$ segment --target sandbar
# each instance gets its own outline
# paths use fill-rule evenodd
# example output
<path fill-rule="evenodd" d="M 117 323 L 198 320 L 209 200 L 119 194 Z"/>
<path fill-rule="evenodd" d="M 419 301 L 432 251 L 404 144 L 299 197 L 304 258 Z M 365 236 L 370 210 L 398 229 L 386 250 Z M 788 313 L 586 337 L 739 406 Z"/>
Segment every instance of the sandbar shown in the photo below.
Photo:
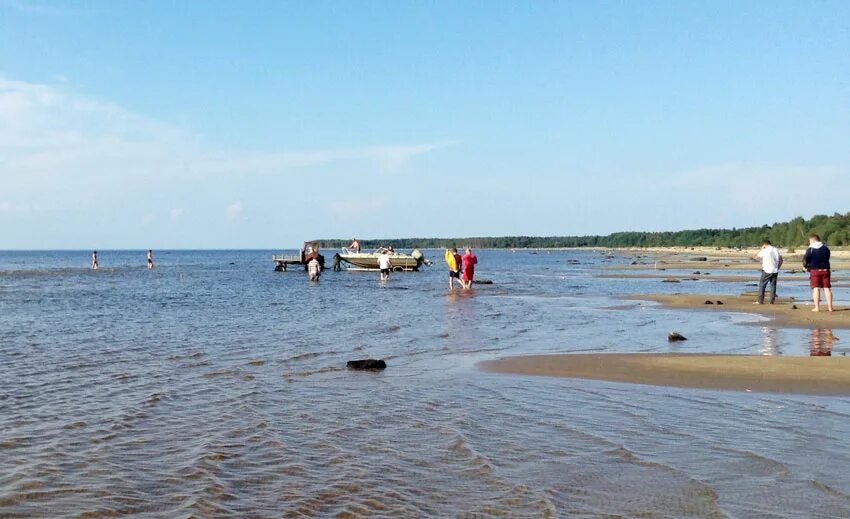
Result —
<path fill-rule="evenodd" d="M 773 323 L 780 326 L 810 328 L 850 328 L 850 308 L 836 307 L 834 312 L 827 312 L 825 303 L 822 303 L 821 312 L 811 312 L 812 306 L 804 301 L 791 301 L 782 297 L 774 304 L 753 305 L 754 296 L 732 296 L 681 294 L 643 294 L 630 296 L 626 299 L 651 301 L 659 303 L 666 308 L 690 309 L 723 312 L 734 312 L 764 315 L 770 318 Z M 714 303 L 709 305 L 705 301 L 710 301 Z M 722 305 L 716 303 L 721 300 Z"/>
<path fill-rule="evenodd" d="M 799 357 L 742 355 L 678 354 L 611 353 L 590 354 L 560 354 L 520 356 L 482 362 L 478 366 L 486 371 L 510 374 L 561 377 L 599 380 L 637 384 L 725 390 L 826 395 L 850 395 L 850 357 Z"/>

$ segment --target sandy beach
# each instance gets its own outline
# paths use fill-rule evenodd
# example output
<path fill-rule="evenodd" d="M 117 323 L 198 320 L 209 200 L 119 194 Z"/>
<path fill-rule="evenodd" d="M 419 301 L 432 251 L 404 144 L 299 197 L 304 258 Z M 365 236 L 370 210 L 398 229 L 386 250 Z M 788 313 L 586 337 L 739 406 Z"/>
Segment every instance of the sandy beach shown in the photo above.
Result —
<path fill-rule="evenodd" d="M 722 312 L 737 312 L 763 315 L 769 317 L 774 324 L 781 326 L 813 328 L 850 328 L 850 309 L 842 307 L 836 307 L 834 313 L 827 312 L 824 304 L 821 312 L 812 312 L 810 302 L 800 301 L 791 301 L 780 297 L 774 305 L 753 305 L 754 298 L 750 296 L 725 296 L 698 294 L 642 294 L 631 296 L 627 299 L 657 302 L 668 308 L 673 308 Z M 707 300 L 715 304 L 706 304 Z M 716 304 L 719 300 L 724 304 Z"/>
<path fill-rule="evenodd" d="M 832 395 L 850 395 L 850 357 L 789 357 L 745 355 L 665 354 L 603 354 L 567 354 L 519 356 L 484 362 L 478 365 L 486 371 L 522 375 L 550 376 L 681 387 L 746 391 Z"/>
<path fill-rule="evenodd" d="M 614 249 L 616 254 L 633 257 L 634 263 L 627 265 L 611 265 L 603 268 L 607 270 L 643 270 L 647 269 L 670 270 L 747 270 L 760 271 L 761 263 L 754 259 L 758 252 L 759 248 L 735 249 L 719 249 L 707 247 L 699 248 L 671 247 L 669 248 L 649 248 L 645 249 L 633 248 Z M 780 249 L 784 258 L 783 272 L 802 271 L 802 257 L 805 247 L 795 248 L 793 253 Z M 850 250 L 832 250 L 832 270 L 850 270 Z"/>

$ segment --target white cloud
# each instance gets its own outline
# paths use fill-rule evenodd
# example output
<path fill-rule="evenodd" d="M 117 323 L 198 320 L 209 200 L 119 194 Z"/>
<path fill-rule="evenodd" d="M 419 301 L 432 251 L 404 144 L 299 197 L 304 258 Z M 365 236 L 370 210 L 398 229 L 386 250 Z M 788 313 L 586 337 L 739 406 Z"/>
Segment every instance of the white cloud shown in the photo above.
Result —
<path fill-rule="evenodd" d="M 176 222 L 181 219 L 182 216 L 184 212 L 185 211 L 181 208 L 172 208 L 169 214 L 169 218 L 171 222 Z"/>
<path fill-rule="evenodd" d="M 233 221 L 239 218 L 242 214 L 243 206 L 241 201 L 235 201 L 228 206 L 226 210 L 225 216 L 228 221 Z"/>
<path fill-rule="evenodd" d="M 367 161 L 379 172 L 398 171 L 412 158 L 445 145 L 424 144 L 281 152 L 220 151 L 204 144 L 200 136 L 192 131 L 136 114 L 115 105 L 72 93 L 67 84 L 41 84 L 12 80 L 0 76 L 0 190 L 8 204 L 17 207 L 38 203 L 43 206 L 61 209 L 85 207 L 101 201 L 129 196 L 151 186 L 164 187 L 183 181 L 201 182 L 218 177 L 234 175 L 279 174 L 298 168 L 342 162 Z"/>

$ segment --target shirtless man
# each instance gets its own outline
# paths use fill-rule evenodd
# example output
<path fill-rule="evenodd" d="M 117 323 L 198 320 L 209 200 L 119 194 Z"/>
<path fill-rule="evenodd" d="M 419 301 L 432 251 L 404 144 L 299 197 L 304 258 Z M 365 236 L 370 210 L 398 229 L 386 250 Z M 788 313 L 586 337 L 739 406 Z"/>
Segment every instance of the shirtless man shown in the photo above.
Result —
<path fill-rule="evenodd" d="M 154 266 L 152 254 L 152 250 L 149 249 L 147 253 L 147 268 L 148 270 L 152 270 Z"/>
<path fill-rule="evenodd" d="M 93 251 L 92 253 L 91 264 L 91 268 L 92 270 L 96 270 L 99 268 L 98 263 L 97 251 Z"/>

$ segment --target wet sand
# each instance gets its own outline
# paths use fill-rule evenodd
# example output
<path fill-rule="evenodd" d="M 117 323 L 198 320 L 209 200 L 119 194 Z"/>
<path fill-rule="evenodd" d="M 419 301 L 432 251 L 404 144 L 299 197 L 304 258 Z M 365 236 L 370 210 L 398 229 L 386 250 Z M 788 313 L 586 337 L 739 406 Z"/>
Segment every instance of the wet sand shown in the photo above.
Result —
<path fill-rule="evenodd" d="M 511 374 L 565 377 L 641 384 L 696 388 L 764 392 L 832 395 L 850 395 L 850 357 L 793 357 L 737 355 L 671 354 L 601 354 L 564 354 L 519 356 L 484 362 L 478 365 L 485 371 Z"/>
<path fill-rule="evenodd" d="M 633 258 L 636 263 L 628 265 L 609 265 L 601 268 L 608 270 L 643 270 L 650 268 L 669 270 L 753 270 L 757 272 L 762 268 L 760 260 L 752 259 L 759 253 L 759 248 L 739 249 L 696 248 L 672 247 L 673 248 L 625 249 L 615 249 L 619 255 Z M 802 257 L 805 247 L 795 249 L 794 254 L 781 249 L 784 259 L 785 271 L 794 270 L 802 271 Z M 850 251 L 842 250 L 832 250 L 832 270 L 850 270 Z"/>
<path fill-rule="evenodd" d="M 649 274 L 618 273 L 616 274 L 600 274 L 595 277 L 607 279 L 650 279 L 667 280 L 674 279 L 680 281 L 709 281 L 729 283 L 753 283 L 758 281 L 758 277 L 741 275 L 728 275 L 694 274 L 669 273 Z M 787 275 L 783 280 L 792 280 L 807 281 L 807 278 L 792 278 Z"/>
<path fill-rule="evenodd" d="M 812 328 L 850 328 L 850 308 L 835 307 L 835 311 L 831 313 L 826 311 L 825 303 L 822 303 L 821 312 L 811 312 L 812 306 L 804 301 L 791 301 L 785 298 L 778 298 L 776 304 L 753 305 L 754 297 L 750 296 L 730 296 L 682 294 L 644 294 L 629 297 L 628 299 L 651 301 L 659 303 L 668 308 L 693 309 L 722 312 L 735 312 L 764 315 L 770 318 L 776 324 L 782 326 Z M 704 304 L 711 300 L 714 304 Z M 716 304 L 719 300 L 723 305 Z"/>

